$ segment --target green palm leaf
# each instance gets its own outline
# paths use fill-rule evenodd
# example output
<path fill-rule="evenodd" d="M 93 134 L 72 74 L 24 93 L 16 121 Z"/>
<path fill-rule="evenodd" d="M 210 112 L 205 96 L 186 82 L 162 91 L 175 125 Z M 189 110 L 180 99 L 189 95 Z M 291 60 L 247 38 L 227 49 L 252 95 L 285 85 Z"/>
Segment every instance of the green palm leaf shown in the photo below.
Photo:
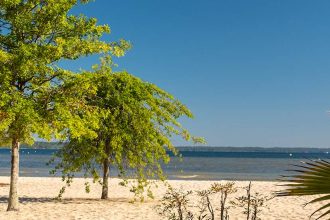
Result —
<path fill-rule="evenodd" d="M 322 218 L 330 214 L 330 162 L 323 160 L 314 160 L 316 161 L 301 162 L 305 165 L 294 165 L 295 169 L 288 170 L 296 174 L 289 176 L 281 176 L 283 177 L 282 181 L 289 182 L 282 185 L 286 187 L 286 189 L 281 191 L 276 192 L 277 196 L 292 196 L 315 195 L 323 195 L 318 198 L 314 199 L 307 203 L 308 204 L 320 202 L 327 201 L 327 204 L 326 204 L 315 211 L 310 215 L 312 216 L 321 211 L 324 212 L 316 218 L 318 219 Z"/>

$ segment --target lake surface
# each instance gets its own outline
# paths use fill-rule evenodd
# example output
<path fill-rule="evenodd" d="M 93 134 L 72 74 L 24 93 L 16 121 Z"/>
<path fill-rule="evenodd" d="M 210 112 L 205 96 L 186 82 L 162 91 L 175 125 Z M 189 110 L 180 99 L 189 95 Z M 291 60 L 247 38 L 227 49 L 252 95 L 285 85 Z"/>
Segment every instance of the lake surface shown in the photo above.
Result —
<path fill-rule="evenodd" d="M 330 155 L 326 152 L 314 153 L 296 153 L 260 152 L 225 152 L 203 151 L 181 151 L 183 158 L 181 162 L 177 157 L 172 157 L 171 163 L 163 167 L 169 179 L 184 179 L 207 180 L 276 180 L 282 175 L 286 175 L 289 173 L 285 170 L 292 168 L 292 164 L 297 164 L 308 159 L 328 159 Z M 52 167 L 45 165 L 57 150 L 41 149 L 20 149 L 20 176 L 50 176 L 49 171 Z M 10 149 L 0 149 L 0 176 L 8 176 L 10 173 Z M 115 176 L 115 172 L 111 173 Z"/>

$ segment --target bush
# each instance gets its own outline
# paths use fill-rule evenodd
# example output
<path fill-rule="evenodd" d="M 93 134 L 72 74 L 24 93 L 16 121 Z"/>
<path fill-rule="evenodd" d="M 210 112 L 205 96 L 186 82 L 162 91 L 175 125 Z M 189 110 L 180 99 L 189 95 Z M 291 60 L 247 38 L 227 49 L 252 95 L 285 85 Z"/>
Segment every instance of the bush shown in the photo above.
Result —
<path fill-rule="evenodd" d="M 233 200 L 228 199 L 229 195 L 237 192 L 238 188 L 236 187 L 234 182 L 228 182 L 224 184 L 216 183 L 212 184 L 209 189 L 197 191 L 184 191 L 183 188 L 175 189 L 169 185 L 167 190 L 161 201 L 161 203 L 158 208 L 159 210 L 159 214 L 170 220 L 214 220 L 218 219 L 223 220 L 229 220 L 229 208 L 242 208 L 247 220 L 260 220 L 258 215 L 266 205 L 266 202 L 274 197 L 265 196 L 257 192 L 251 193 L 252 186 L 251 181 L 248 186 L 243 188 L 246 192 L 245 195 L 238 197 Z M 196 195 L 199 199 L 196 201 L 192 201 L 190 197 Z"/>

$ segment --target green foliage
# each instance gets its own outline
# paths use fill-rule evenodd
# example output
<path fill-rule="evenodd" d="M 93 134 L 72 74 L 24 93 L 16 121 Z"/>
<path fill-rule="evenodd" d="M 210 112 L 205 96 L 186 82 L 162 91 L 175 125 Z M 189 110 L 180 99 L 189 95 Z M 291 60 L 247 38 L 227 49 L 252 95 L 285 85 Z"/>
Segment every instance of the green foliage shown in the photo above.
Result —
<path fill-rule="evenodd" d="M 273 199 L 273 197 L 262 195 L 262 194 L 258 192 L 252 193 L 251 190 L 252 186 L 251 181 L 248 186 L 243 189 L 246 191 L 246 195 L 241 196 L 236 198 L 236 200 L 232 201 L 231 202 L 232 205 L 236 207 L 240 207 L 244 208 L 243 214 L 245 214 L 247 220 L 261 220 L 260 216 L 259 218 L 259 213 L 262 212 L 262 208 L 266 208 L 266 202 L 267 202 L 272 199 Z"/>
<path fill-rule="evenodd" d="M 327 203 L 312 213 L 311 217 L 312 216 L 319 212 L 324 212 L 319 215 L 317 219 L 324 217 L 330 214 L 330 201 L 330 163 L 324 160 L 314 160 L 316 161 L 304 162 L 303 161 L 304 165 L 295 165 L 299 169 L 290 170 L 298 174 L 290 176 L 284 176 L 284 181 L 289 183 L 282 185 L 287 187 L 287 189 L 282 191 L 277 192 L 277 196 L 292 196 L 315 195 L 323 195 L 318 198 L 312 200 L 307 204 L 315 203 L 323 201 Z"/>
<path fill-rule="evenodd" d="M 97 93 L 89 97 L 89 106 L 98 108 L 99 124 L 98 128 L 94 130 L 97 134 L 97 138 L 86 136 L 79 138 L 72 136 L 69 143 L 64 146 L 59 152 L 57 156 L 61 158 L 61 162 L 56 166 L 54 172 L 60 170 L 65 178 L 72 178 L 75 172 L 84 171 L 86 176 L 92 175 L 96 181 L 100 178 L 99 170 L 103 160 L 109 157 L 111 165 L 118 169 L 121 177 L 125 179 L 130 178 L 137 179 L 137 185 L 132 188 L 133 192 L 140 195 L 143 194 L 150 178 L 165 179 L 160 163 L 168 163 L 170 158 L 166 151 L 167 149 L 177 155 L 177 151 L 171 141 L 171 137 L 179 135 L 187 141 L 194 139 L 184 127 L 176 120 L 183 116 L 191 118 L 193 117 L 189 109 L 168 93 L 153 84 L 144 81 L 126 72 L 121 72 L 113 73 L 111 69 L 111 60 L 108 58 L 103 58 L 101 66 L 94 66 L 96 74 L 91 73 L 94 77 L 94 83 L 97 87 Z M 124 185 L 129 184 L 125 180 Z M 150 195 L 151 191 L 146 191 Z"/>
<path fill-rule="evenodd" d="M 86 77 L 60 67 L 59 62 L 65 60 L 73 60 L 85 56 L 97 53 L 110 53 L 116 56 L 122 56 L 125 50 L 129 48 L 129 43 L 123 40 L 117 43 L 107 43 L 99 39 L 102 35 L 111 31 L 107 25 L 97 25 L 97 20 L 83 15 L 76 15 L 70 14 L 71 9 L 80 3 L 85 3 L 89 1 L 65 0 L 29 0 L 25 1 L 13 0 L 5 0 L 0 2 L 0 139 L 1 143 L 7 143 L 14 138 L 26 143 L 33 143 L 32 134 L 38 134 L 41 138 L 49 139 L 54 136 L 58 138 L 65 139 L 69 130 L 72 137 L 87 136 L 96 136 L 95 132 L 89 128 L 97 125 L 96 121 L 95 110 L 85 103 L 85 96 L 95 93 L 95 88 Z"/>

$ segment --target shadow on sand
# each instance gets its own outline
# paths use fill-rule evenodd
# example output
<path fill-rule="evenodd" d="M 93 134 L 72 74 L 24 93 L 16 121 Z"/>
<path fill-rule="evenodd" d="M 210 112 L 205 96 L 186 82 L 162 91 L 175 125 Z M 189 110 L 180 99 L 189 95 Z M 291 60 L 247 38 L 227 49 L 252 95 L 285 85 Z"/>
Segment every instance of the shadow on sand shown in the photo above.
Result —
<path fill-rule="evenodd" d="M 100 202 L 101 203 L 108 202 L 125 203 L 129 203 L 131 200 L 127 198 L 112 198 L 105 200 L 98 199 L 94 198 L 66 198 L 59 200 L 55 198 L 39 197 L 20 197 L 19 200 L 21 204 L 34 203 L 57 203 L 68 204 L 72 203 L 77 204 L 88 204 Z M 8 201 L 8 197 L 0 197 L 0 204 L 3 203 L 7 203 Z"/>

